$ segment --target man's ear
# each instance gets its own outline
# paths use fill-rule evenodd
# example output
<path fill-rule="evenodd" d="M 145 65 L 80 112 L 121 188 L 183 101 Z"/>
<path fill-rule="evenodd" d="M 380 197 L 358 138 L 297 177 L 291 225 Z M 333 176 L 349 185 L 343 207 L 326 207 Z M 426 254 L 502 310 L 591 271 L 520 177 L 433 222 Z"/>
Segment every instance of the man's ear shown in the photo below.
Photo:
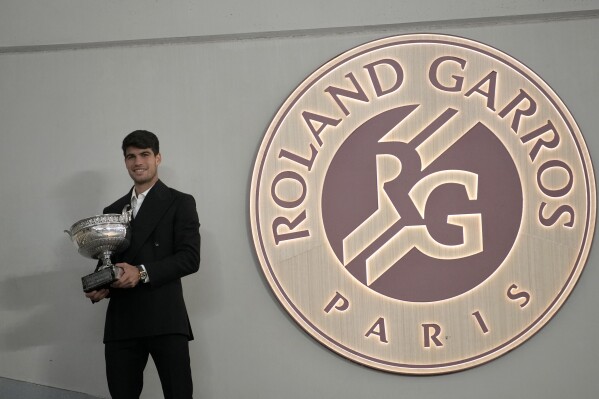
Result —
<path fill-rule="evenodd" d="M 161 153 L 158 153 L 156 156 L 156 163 L 158 166 L 161 162 Z"/>

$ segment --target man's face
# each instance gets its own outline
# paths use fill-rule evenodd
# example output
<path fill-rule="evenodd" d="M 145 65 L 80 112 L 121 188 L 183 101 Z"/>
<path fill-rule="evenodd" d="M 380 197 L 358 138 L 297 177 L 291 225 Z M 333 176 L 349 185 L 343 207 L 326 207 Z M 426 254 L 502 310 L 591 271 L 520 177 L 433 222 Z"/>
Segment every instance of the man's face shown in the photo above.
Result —
<path fill-rule="evenodd" d="M 154 154 L 150 148 L 142 149 L 134 147 L 127 147 L 125 153 L 125 164 L 129 174 L 136 186 L 141 186 L 149 183 L 154 184 L 158 179 L 157 172 L 157 168 L 161 161 L 161 157 L 160 153 Z"/>

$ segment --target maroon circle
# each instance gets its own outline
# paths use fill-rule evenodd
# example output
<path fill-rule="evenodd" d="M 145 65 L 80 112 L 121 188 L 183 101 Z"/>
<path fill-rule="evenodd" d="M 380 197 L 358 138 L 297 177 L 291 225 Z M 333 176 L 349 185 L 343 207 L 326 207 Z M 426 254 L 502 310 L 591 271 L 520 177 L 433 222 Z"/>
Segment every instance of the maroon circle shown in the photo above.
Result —
<path fill-rule="evenodd" d="M 425 225 L 433 238 L 442 245 L 457 245 L 463 242 L 462 228 L 447 224 L 447 215 L 482 214 L 483 250 L 476 254 L 458 259 L 447 260 L 432 258 L 414 248 L 368 287 L 388 297 L 411 302 L 431 302 L 451 298 L 469 291 L 491 276 L 508 255 L 516 239 L 522 218 L 523 200 L 521 184 L 517 169 L 508 151 L 492 131 L 482 123 L 477 123 L 468 130 L 447 150 L 423 170 L 416 148 L 423 140 L 420 132 L 410 143 L 396 142 L 380 142 L 381 138 L 410 115 L 419 105 L 397 107 L 376 115 L 356 129 L 342 144 L 331 162 L 324 181 L 322 196 L 322 218 L 327 238 L 338 259 L 343 265 L 343 240 L 378 209 L 376 154 L 392 154 L 402 162 L 401 174 L 394 180 L 385 184 L 384 189 L 401 216 L 400 220 L 391 226 L 359 255 L 344 266 L 359 281 L 366 285 L 366 260 L 405 226 Z M 446 170 L 459 170 L 471 172 L 478 176 L 478 187 L 476 199 L 470 201 L 463 186 L 456 184 L 441 185 L 432 191 L 427 201 L 423 219 L 407 195 L 416 183 L 430 174 Z"/>

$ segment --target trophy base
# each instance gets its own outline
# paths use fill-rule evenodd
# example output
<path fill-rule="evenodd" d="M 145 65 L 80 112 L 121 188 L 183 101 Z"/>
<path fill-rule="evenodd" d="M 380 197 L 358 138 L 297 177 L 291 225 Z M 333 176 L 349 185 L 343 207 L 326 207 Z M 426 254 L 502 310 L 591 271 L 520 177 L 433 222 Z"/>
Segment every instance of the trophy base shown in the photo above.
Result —
<path fill-rule="evenodd" d="M 112 267 L 108 267 L 83 277 L 82 278 L 83 291 L 87 293 L 96 290 L 103 288 L 107 288 L 111 283 L 117 280 L 114 269 Z"/>

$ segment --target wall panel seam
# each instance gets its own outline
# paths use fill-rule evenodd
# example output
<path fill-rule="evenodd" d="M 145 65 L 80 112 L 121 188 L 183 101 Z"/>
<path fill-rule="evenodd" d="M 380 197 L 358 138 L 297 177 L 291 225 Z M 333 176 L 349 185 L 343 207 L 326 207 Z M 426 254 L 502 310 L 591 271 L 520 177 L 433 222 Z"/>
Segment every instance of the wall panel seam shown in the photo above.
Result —
<path fill-rule="evenodd" d="M 322 38 L 328 36 L 369 33 L 402 32 L 430 32 L 450 28 L 468 28 L 486 26 L 540 23 L 595 19 L 599 18 L 599 9 L 581 11 L 517 15 L 463 19 L 444 20 L 389 24 L 323 28 L 226 34 L 194 36 L 139 39 L 111 41 L 15 46 L 0 47 L 0 54 L 14 54 L 99 49 L 122 47 L 137 47 L 228 42 L 306 37 Z"/>

